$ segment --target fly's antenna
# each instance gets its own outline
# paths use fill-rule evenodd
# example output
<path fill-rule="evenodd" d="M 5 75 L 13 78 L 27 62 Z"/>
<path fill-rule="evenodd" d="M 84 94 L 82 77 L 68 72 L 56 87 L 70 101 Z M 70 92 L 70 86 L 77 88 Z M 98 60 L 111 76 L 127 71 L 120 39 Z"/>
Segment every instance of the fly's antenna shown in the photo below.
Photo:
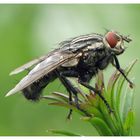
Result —
<path fill-rule="evenodd" d="M 104 27 L 102 28 L 104 29 L 106 33 L 110 31 L 112 31 Z"/>
<path fill-rule="evenodd" d="M 122 39 L 129 43 L 130 42 L 133 40 L 129 37 L 131 35 L 125 36 L 121 35 Z"/>

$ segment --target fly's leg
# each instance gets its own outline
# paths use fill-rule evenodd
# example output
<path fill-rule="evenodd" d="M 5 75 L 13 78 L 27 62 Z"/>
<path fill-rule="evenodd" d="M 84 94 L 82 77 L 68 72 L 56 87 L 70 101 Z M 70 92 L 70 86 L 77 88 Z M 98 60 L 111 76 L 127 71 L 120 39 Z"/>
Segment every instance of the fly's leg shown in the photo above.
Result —
<path fill-rule="evenodd" d="M 65 71 L 64 71 L 59 74 L 59 78 L 61 78 L 64 82 L 65 80 L 65 87 L 69 89 L 67 89 L 70 93 L 71 91 L 74 95 L 76 106 L 79 110 L 78 98 L 77 93 L 78 95 L 78 89 L 72 85 L 72 83 L 65 77 L 78 77 L 78 73 L 76 71 L 72 70 L 67 70 Z M 71 101 L 72 99 L 72 94 L 71 96 Z"/>
<path fill-rule="evenodd" d="M 88 116 L 92 116 L 91 115 L 87 113 L 87 112 L 80 108 L 78 101 L 79 101 L 78 98 L 78 92 L 79 92 L 77 88 L 73 86 L 71 82 L 64 76 L 60 77 L 63 78 L 65 81 L 67 85 L 68 88 L 69 86 L 70 92 L 71 90 L 74 95 L 74 101 L 77 108 L 79 110 Z M 71 115 L 71 114 L 70 113 L 70 115 Z"/>
<path fill-rule="evenodd" d="M 116 56 L 114 54 L 113 56 L 115 61 L 115 63 L 116 64 L 112 63 L 117 69 L 124 77 L 128 82 L 129 83 L 131 88 L 133 88 L 134 84 L 129 80 L 125 74 L 123 69 L 121 68 L 118 60 Z"/>
<path fill-rule="evenodd" d="M 57 72 L 56 70 L 56 73 L 58 77 L 61 82 L 65 87 L 67 90 L 69 94 L 69 102 L 71 106 L 72 103 L 72 93 L 65 80 L 61 75 L 58 70 Z M 68 114 L 67 119 L 71 119 L 72 111 L 72 109 L 70 109 Z"/>
<path fill-rule="evenodd" d="M 91 86 L 86 82 L 79 81 L 80 84 L 84 86 L 90 90 L 91 90 L 97 94 L 103 101 L 107 107 L 109 111 L 109 113 L 112 113 L 113 112 L 110 106 L 106 100 L 102 95 L 100 91 L 95 88 Z"/>
<path fill-rule="evenodd" d="M 78 95 L 77 97 L 78 92 L 77 88 L 73 86 L 71 82 L 64 76 L 61 76 L 61 78 L 65 81 L 66 85 L 69 89 L 74 95 L 74 97 L 75 103 L 77 108 L 80 109 L 78 101 Z"/>
<path fill-rule="evenodd" d="M 81 109 L 78 102 L 78 98 L 77 93 L 78 95 L 78 89 L 72 85 L 72 83 L 65 77 L 68 76 L 74 77 L 74 74 L 76 77 L 76 72 L 69 70 L 71 71 L 67 71 L 61 72 L 61 73 L 57 71 L 57 73 L 58 77 L 63 84 L 66 88 L 69 93 L 70 105 L 72 101 L 72 93 L 74 96 L 74 101 L 77 108 L 78 109 L 83 112 L 88 116 L 90 116 L 88 113 Z M 68 119 L 70 119 L 72 113 L 72 109 L 70 109 L 70 111 L 68 115 Z"/>

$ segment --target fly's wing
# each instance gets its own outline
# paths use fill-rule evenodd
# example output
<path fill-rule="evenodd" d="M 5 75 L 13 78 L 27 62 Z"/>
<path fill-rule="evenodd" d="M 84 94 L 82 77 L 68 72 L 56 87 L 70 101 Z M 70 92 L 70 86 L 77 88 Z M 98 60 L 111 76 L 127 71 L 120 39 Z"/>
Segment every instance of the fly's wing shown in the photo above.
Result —
<path fill-rule="evenodd" d="M 12 90 L 8 92 L 6 96 L 8 96 L 22 90 L 34 82 L 42 77 L 55 69 L 61 65 L 65 64 L 70 61 L 81 56 L 81 53 L 77 53 L 82 51 L 78 51 L 83 49 L 85 49 L 83 48 L 92 46 L 91 50 L 92 49 L 97 46 L 98 48 L 98 45 L 93 45 L 99 43 L 99 45 L 100 47 L 103 39 L 103 36 L 99 34 L 89 34 L 87 35 L 83 35 L 78 37 L 72 38 L 68 40 L 64 41 L 59 44 L 60 48 L 57 49 L 52 52 L 46 56 L 44 56 L 37 60 L 37 59 L 30 62 L 11 72 L 11 74 L 16 74 L 23 71 L 23 70 L 27 69 L 32 66 L 36 64 L 37 64 L 28 74 L 28 75 L 23 78 Z"/>
<path fill-rule="evenodd" d="M 30 68 L 31 67 L 43 61 L 43 59 L 44 61 L 47 56 L 46 54 L 45 56 L 41 56 L 41 57 L 33 60 L 19 67 L 11 72 L 10 75 L 18 74 L 19 73 Z"/>
<path fill-rule="evenodd" d="M 23 78 L 12 90 L 8 92 L 6 96 L 12 95 L 13 94 L 24 89 L 25 88 L 36 81 L 42 77 L 55 69 L 61 65 L 73 59 L 77 58 L 82 54 L 80 53 L 75 54 L 73 53 L 68 53 L 60 51 L 56 52 L 53 53 L 53 54 L 48 57 L 43 61 L 35 66 L 28 74 L 28 75 Z"/>
<path fill-rule="evenodd" d="M 59 44 L 60 48 L 57 49 L 47 55 L 45 55 L 39 58 L 33 60 L 29 62 L 14 70 L 9 74 L 12 75 L 17 74 L 25 70 L 27 70 L 31 67 L 43 61 L 50 55 L 57 50 L 62 49 L 60 50 L 66 51 L 70 51 L 74 52 L 79 50 L 80 49 L 85 48 L 83 47 L 89 46 L 97 42 L 102 42 L 103 36 L 99 34 L 97 34 L 93 33 L 95 34 L 90 34 L 84 35 L 77 37 L 72 38 L 64 41 L 60 43 Z"/>

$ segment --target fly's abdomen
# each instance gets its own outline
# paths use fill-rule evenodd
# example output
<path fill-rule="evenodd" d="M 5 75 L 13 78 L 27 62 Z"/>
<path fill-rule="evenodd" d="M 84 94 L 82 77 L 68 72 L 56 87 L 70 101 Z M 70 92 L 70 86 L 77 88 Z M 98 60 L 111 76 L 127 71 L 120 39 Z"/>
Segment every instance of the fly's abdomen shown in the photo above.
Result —
<path fill-rule="evenodd" d="M 56 79 L 56 74 L 53 72 L 50 73 L 44 76 L 35 82 L 30 85 L 24 89 L 22 90 L 23 94 L 24 95 L 26 99 L 35 101 L 39 100 L 40 97 L 43 90 L 48 84 Z"/>

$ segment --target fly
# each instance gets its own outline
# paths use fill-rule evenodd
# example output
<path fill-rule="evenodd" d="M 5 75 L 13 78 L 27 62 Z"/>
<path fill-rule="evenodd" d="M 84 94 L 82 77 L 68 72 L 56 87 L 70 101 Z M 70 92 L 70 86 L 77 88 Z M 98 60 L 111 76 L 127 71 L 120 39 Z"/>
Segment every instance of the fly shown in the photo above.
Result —
<path fill-rule="evenodd" d="M 120 66 L 117 56 L 121 54 L 125 51 L 124 42 L 128 42 L 132 41 L 128 36 L 124 36 L 114 31 L 108 31 L 105 35 L 97 34 L 96 33 L 85 35 L 80 36 L 69 39 L 59 43 L 59 47 L 46 55 L 32 61 L 16 69 L 10 73 L 10 75 L 17 74 L 32 67 L 33 67 L 31 71 L 11 90 L 5 95 L 8 96 L 16 93 L 22 91 L 23 94 L 27 99 L 35 101 L 40 99 L 41 94 L 44 88 L 51 82 L 58 78 L 61 82 L 66 88 L 69 94 L 69 102 L 71 103 L 73 99 L 72 97 L 73 95 L 77 108 L 79 108 L 78 97 L 78 89 L 74 86 L 72 84 L 66 77 L 73 77 L 77 78 L 79 83 L 89 89 L 96 93 L 103 101 L 107 107 L 110 113 L 112 111 L 110 106 L 100 91 L 93 87 L 89 85 L 90 80 L 97 74 L 99 70 L 103 70 L 111 63 L 124 77 L 132 88 L 133 84 L 126 76 L 124 70 Z M 71 109 L 70 111 L 69 118 L 72 111 Z"/>

